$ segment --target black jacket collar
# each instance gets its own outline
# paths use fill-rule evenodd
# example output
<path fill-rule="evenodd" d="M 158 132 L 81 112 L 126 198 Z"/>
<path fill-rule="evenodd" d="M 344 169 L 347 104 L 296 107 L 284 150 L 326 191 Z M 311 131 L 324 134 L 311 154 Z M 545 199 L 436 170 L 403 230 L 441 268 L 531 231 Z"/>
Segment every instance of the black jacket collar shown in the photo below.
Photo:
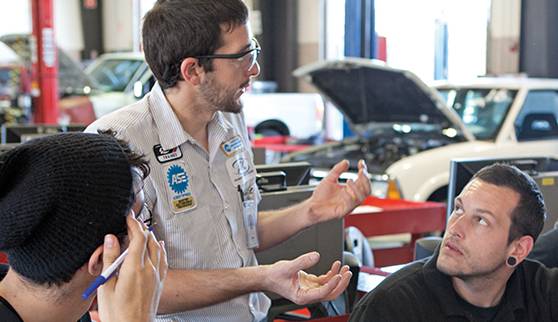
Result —
<path fill-rule="evenodd" d="M 468 312 L 464 311 L 463 307 L 459 302 L 457 293 L 454 289 L 451 281 L 451 277 L 439 271 L 436 266 L 439 253 L 439 249 L 437 249 L 432 257 L 426 263 L 423 269 L 424 278 L 428 288 L 434 293 L 443 310 L 446 317 L 458 316 L 470 318 Z M 523 267 L 523 263 L 520 263 L 508 281 L 505 292 L 502 299 L 500 310 L 496 316 L 496 320 L 513 321 L 516 310 L 525 310 L 525 304 L 524 293 L 522 289 L 523 281 L 523 274 L 521 274 Z"/>

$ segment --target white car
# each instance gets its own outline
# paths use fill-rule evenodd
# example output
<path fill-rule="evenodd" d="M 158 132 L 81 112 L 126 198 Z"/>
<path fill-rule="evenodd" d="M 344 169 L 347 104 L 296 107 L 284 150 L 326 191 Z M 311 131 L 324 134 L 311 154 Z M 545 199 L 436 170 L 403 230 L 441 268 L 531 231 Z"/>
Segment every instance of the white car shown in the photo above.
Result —
<path fill-rule="evenodd" d="M 521 78 L 480 78 L 469 82 L 455 83 L 439 83 L 434 86 L 457 113 L 470 132 L 475 136 L 476 140 L 450 145 L 417 154 L 396 162 L 386 170 L 387 174 L 397 180 L 404 196 L 413 200 L 446 199 L 449 176 L 449 161 L 454 158 L 483 158 L 488 157 L 492 158 L 550 156 L 558 156 L 558 80 Z"/>
<path fill-rule="evenodd" d="M 142 53 L 127 52 L 125 53 L 110 53 L 102 55 L 86 68 L 85 72 L 91 79 L 96 90 L 89 98 L 91 100 L 96 119 L 119 108 L 135 102 L 149 92 L 155 82 L 152 74 L 145 61 Z"/>
<path fill-rule="evenodd" d="M 375 64 L 369 60 L 347 59 L 338 61 L 318 63 L 299 70 L 298 74 L 307 78 L 340 109 L 352 124 L 358 137 L 341 142 L 316 147 L 287 156 L 284 161 L 309 161 L 319 168 L 326 168 L 344 158 L 351 160 L 354 166 L 359 158 L 365 159 L 373 176 L 373 189 L 380 196 L 386 196 L 386 182 L 396 183 L 404 198 L 417 201 L 433 200 L 442 201 L 447 198 L 450 160 L 455 158 L 484 157 L 504 158 L 511 157 L 558 156 L 558 80 L 519 78 L 480 78 L 465 83 L 437 83 L 431 89 L 410 72 Z"/>

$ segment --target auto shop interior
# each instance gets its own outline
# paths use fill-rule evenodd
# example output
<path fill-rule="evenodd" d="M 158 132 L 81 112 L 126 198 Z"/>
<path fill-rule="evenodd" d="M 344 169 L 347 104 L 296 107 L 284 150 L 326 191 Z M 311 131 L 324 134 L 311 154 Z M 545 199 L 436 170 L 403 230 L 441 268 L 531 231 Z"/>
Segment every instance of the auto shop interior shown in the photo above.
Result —
<path fill-rule="evenodd" d="M 548 0 L 280 0 L 0 0 L 0 321 L 131 321 L 558 321 L 558 1 Z"/>

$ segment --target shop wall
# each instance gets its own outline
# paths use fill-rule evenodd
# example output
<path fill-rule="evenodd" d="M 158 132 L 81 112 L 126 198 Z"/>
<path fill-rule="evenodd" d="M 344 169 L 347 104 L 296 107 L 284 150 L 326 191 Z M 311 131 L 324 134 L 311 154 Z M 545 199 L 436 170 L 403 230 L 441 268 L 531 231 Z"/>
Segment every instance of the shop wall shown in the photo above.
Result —
<path fill-rule="evenodd" d="M 298 65 L 301 66 L 314 62 L 320 59 L 322 55 L 320 54 L 321 44 L 320 40 L 322 35 L 321 31 L 323 27 L 323 22 L 324 14 L 322 4 L 323 1 L 317 0 L 306 0 L 304 1 L 299 1 L 298 16 Z M 301 92 L 315 92 L 314 88 L 306 82 L 302 80 L 297 80 L 298 84 L 298 90 Z"/>
<path fill-rule="evenodd" d="M 133 0 L 120 0 L 116 1 L 112 0 L 103 0 L 103 36 L 104 48 L 106 52 L 121 51 L 129 51 L 133 50 L 133 17 L 134 7 Z"/>

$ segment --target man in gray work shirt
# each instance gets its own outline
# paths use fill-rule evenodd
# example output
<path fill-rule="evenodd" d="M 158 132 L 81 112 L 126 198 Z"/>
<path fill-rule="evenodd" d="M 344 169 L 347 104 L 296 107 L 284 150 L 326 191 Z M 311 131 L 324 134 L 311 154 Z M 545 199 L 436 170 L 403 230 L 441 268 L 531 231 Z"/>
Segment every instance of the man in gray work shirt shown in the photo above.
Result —
<path fill-rule="evenodd" d="M 179 1 L 169 0 L 157 2 L 144 18 L 143 42 L 146 59 L 158 82 L 144 99 L 98 120 L 89 127 L 88 131 L 111 128 L 145 154 L 153 170 L 145 182 L 147 205 L 152 210 L 155 232 L 159 239 L 165 240 L 168 254 L 169 269 L 159 308 L 159 321 L 259 321 L 265 318 L 270 300 L 260 291 L 271 291 L 300 304 L 336 298 L 346 287 L 351 275 L 347 268 L 336 262 L 328 273 L 320 277 L 304 274 L 303 270 L 317 263 L 319 259 L 318 253 L 309 253 L 291 261 L 283 261 L 267 266 L 258 266 L 254 252 L 274 246 L 301 230 L 316 223 L 344 216 L 361 203 L 371 190 L 364 162 L 360 161 L 358 179 L 343 185 L 337 183 L 338 176 L 348 169 L 348 161 L 341 161 L 320 184 L 308 200 L 286 209 L 270 212 L 257 212 L 260 196 L 255 184 L 255 172 L 239 98 L 249 85 L 251 78 L 259 75 L 259 66 L 256 60 L 261 48 L 252 36 L 248 21 L 248 10 L 241 0 L 197 0 Z"/>

